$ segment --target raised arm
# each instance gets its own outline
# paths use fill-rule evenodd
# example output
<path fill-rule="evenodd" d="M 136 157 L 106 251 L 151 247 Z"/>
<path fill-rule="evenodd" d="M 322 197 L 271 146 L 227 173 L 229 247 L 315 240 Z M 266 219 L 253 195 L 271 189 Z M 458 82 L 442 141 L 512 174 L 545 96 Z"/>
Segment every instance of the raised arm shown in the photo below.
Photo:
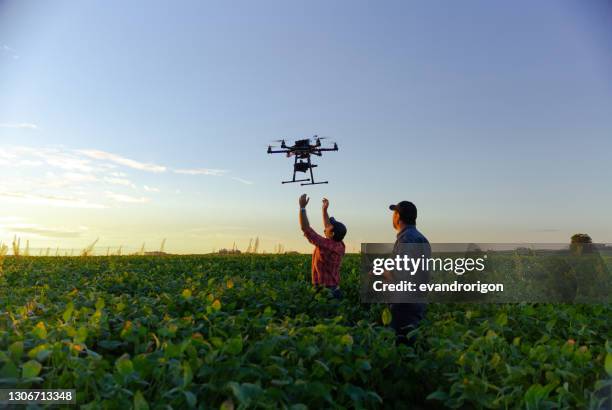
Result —
<path fill-rule="evenodd" d="M 329 219 L 328 210 L 329 202 L 327 198 L 323 198 L 322 203 L 322 214 L 324 227 L 327 227 L 331 225 L 331 223 Z"/>
<path fill-rule="evenodd" d="M 310 227 L 306 212 L 306 206 L 309 202 L 309 198 L 304 194 L 300 196 L 299 201 L 300 210 L 299 215 L 299 220 L 301 229 L 304 233 Z"/>

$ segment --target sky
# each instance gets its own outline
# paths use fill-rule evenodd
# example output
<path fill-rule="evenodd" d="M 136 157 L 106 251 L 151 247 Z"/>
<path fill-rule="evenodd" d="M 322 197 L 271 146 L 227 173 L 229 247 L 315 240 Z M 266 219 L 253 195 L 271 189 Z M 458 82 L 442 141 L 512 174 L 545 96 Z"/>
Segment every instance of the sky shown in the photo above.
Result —
<path fill-rule="evenodd" d="M 288 250 L 310 251 L 298 225 L 298 196 L 310 194 L 309 214 L 313 227 L 321 232 L 320 200 L 329 197 L 331 214 L 348 226 L 347 249 L 356 251 L 362 242 L 393 242 L 395 237 L 388 204 L 411 199 L 419 208 L 418 226 L 431 242 L 567 242 L 575 232 L 586 232 L 597 242 L 612 242 L 611 193 L 612 114 L 612 8 L 605 1 L 427 2 L 298 2 L 20 1 L 0 1 L 0 239 L 8 244 L 16 234 L 34 249 L 80 249 L 98 239 L 97 249 L 156 250 L 165 237 L 167 252 L 200 253 L 235 245 L 244 250 L 252 237 L 260 238 L 260 249 L 271 251 L 280 243 Z M 317 159 L 316 177 L 331 183 L 317 186 L 281 185 L 292 174 L 290 159 L 265 154 L 269 142 L 280 138 L 295 139 L 314 135 L 329 136 L 341 149 Z"/>

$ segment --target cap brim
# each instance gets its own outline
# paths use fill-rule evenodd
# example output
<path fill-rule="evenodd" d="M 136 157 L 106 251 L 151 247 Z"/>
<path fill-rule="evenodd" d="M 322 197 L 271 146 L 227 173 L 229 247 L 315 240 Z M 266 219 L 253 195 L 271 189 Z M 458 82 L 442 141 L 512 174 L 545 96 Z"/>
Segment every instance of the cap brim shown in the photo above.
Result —
<path fill-rule="evenodd" d="M 393 211 L 395 210 L 397 206 L 394 204 L 393 204 L 389 206 L 389 209 Z"/>
<path fill-rule="evenodd" d="M 334 224 L 336 221 L 334 217 L 330 217 L 330 219 L 329 217 L 330 223 Z"/>

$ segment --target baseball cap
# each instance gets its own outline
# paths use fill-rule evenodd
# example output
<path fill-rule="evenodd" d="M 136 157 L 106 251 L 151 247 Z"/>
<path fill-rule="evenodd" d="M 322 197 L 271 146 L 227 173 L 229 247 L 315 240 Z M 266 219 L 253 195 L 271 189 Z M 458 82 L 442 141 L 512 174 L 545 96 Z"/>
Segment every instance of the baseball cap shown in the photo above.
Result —
<path fill-rule="evenodd" d="M 334 229 L 333 230 L 333 235 L 334 233 L 333 239 L 337 241 L 342 241 L 345 236 L 347 232 L 347 230 L 346 226 L 342 223 L 338 221 L 333 217 L 330 217 L 330 222 L 332 225 Z"/>
<path fill-rule="evenodd" d="M 406 223 L 410 223 L 414 224 L 416 222 L 417 214 L 417 208 L 412 202 L 408 201 L 402 201 L 398 203 L 390 205 L 389 209 L 393 211 L 397 211 L 399 214 L 401 219 Z"/>

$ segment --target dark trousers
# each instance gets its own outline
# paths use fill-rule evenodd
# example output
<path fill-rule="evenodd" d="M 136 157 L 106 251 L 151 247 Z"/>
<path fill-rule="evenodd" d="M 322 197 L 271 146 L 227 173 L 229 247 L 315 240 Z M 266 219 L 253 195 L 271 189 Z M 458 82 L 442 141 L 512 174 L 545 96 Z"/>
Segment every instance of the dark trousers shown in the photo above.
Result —
<path fill-rule="evenodd" d="M 399 303 L 397 304 L 390 304 L 389 308 L 392 315 L 391 326 L 394 330 L 397 338 L 396 340 L 398 344 L 414 345 L 415 336 L 407 337 L 407 333 L 417 328 L 420 321 L 424 318 L 426 309 L 425 304 L 405 303 Z"/>

